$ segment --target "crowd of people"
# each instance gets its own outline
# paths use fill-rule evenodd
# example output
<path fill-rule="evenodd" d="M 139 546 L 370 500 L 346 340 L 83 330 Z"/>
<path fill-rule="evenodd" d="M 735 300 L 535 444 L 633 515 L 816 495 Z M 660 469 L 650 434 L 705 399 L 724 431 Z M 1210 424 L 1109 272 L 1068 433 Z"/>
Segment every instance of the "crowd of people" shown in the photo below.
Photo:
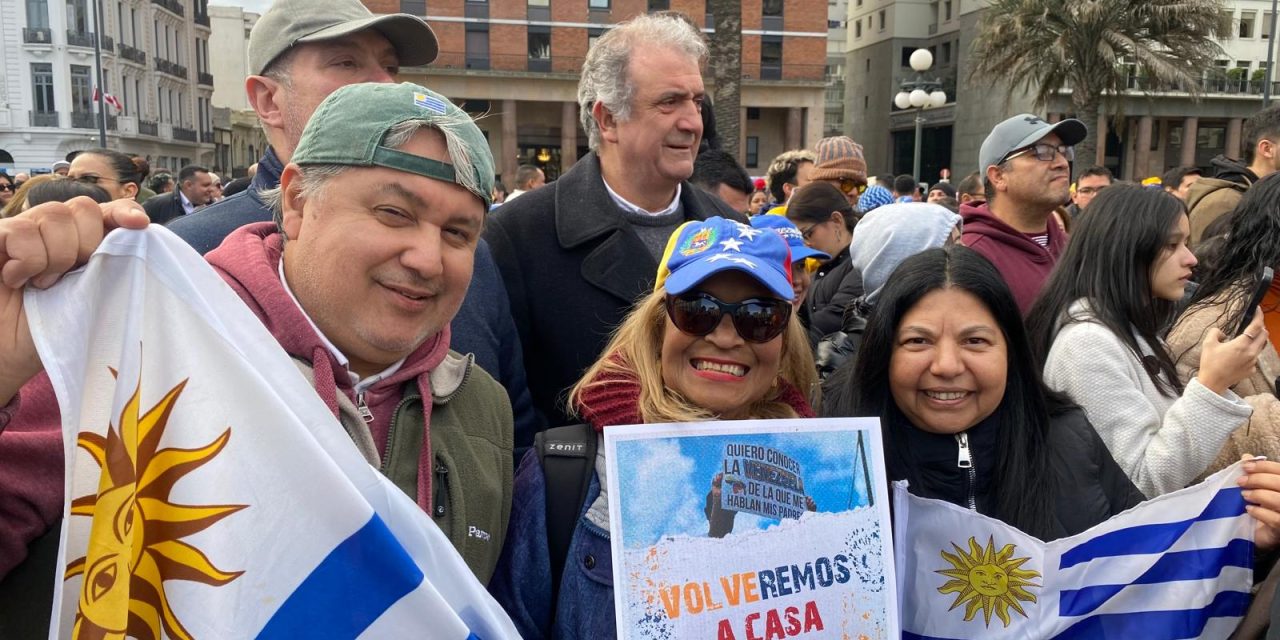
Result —
<path fill-rule="evenodd" d="M 277 1 L 251 31 L 246 89 L 271 144 L 241 192 L 220 198 L 220 179 L 198 165 L 152 176 L 144 161 L 109 149 L 86 149 L 50 175 L 0 180 L 0 584 L 27 579 L 0 608 L 50 605 L 53 571 L 28 571 L 57 540 L 64 505 L 62 428 L 53 391 L 31 340 L 21 302 L 24 289 L 49 287 L 91 253 L 108 230 L 163 224 L 203 255 L 299 365 L 362 455 L 422 507 L 527 638 L 612 637 L 615 623 L 606 473 L 611 462 L 597 446 L 602 431 L 623 424 L 872 415 L 881 419 L 888 479 L 909 479 L 911 491 L 995 517 L 1045 540 L 1068 536 L 1246 458 L 1241 486 L 1263 550 L 1280 544 L 1279 281 L 1258 283 L 1258 269 L 1280 262 L 1280 106 L 1260 111 L 1245 123 L 1246 158 L 1216 158 L 1217 175 L 1175 167 L 1156 186 L 1118 183 L 1104 167 L 1073 172 L 1073 147 L 1087 136 L 1084 122 L 1014 115 L 987 132 L 973 176 L 921 186 L 916 176 L 870 176 L 861 145 L 842 135 L 776 157 L 761 185 L 710 135 L 702 70 L 709 51 L 699 31 L 675 13 L 644 14 L 608 30 L 587 52 L 579 83 L 580 116 L 592 150 L 551 183 L 537 167 L 521 167 L 504 199 L 486 139 L 467 114 L 427 87 L 394 83 L 398 66 L 430 64 L 437 42 L 426 21 L 406 14 L 373 15 L 357 0 L 332 0 L 333 11 L 317 17 Z M 562 484 L 542 466 L 549 440 L 589 446 L 583 484 Z M 1258 285 L 1271 286 L 1259 309 L 1245 308 Z M 1260 550 L 1258 580 L 1275 579 Z M 714 532 L 732 513 L 708 517 Z"/>

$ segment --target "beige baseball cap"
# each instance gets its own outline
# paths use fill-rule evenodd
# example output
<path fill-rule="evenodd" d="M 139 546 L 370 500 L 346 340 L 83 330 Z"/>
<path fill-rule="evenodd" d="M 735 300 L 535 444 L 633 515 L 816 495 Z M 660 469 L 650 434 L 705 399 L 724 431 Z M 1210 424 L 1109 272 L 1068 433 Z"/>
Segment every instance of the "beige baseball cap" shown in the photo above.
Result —
<path fill-rule="evenodd" d="M 252 73 L 259 75 L 278 57 L 296 44 L 329 40 L 368 29 L 375 29 L 395 47 L 401 66 L 421 66 L 432 62 L 438 55 L 438 42 L 434 33 L 423 18 L 403 13 L 378 15 L 373 13 L 358 0 L 276 0 L 254 26 L 250 35 L 248 53 Z"/>

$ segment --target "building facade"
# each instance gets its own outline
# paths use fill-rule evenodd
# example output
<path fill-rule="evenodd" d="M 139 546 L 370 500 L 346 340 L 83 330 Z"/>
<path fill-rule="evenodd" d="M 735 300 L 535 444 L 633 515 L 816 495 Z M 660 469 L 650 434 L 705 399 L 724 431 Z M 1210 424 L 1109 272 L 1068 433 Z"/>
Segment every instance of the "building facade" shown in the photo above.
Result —
<path fill-rule="evenodd" d="M 579 123 L 576 80 L 590 43 L 613 25 L 647 11 L 674 10 L 689 16 L 705 32 L 711 23 L 704 0 L 445 0 L 426 2 L 422 0 L 364 0 L 374 13 L 402 12 L 425 16 L 440 40 L 440 56 L 430 67 L 402 69 L 400 78 L 433 88 L 479 116 L 478 124 L 488 137 L 501 177 L 513 176 L 520 163 L 537 165 L 553 180 L 587 152 L 588 140 Z M 743 131 L 739 158 L 752 174 L 763 174 L 773 156 L 789 148 L 811 147 L 823 136 L 827 10 L 822 0 L 746 0 L 741 3 L 743 45 L 741 95 Z"/>
<path fill-rule="evenodd" d="M 931 0 L 927 3 L 892 0 L 849 0 L 846 67 L 847 101 L 845 131 L 864 146 L 871 173 L 911 173 L 917 110 L 898 110 L 892 102 L 903 81 L 917 77 L 907 62 L 915 48 L 928 48 L 934 55 L 934 66 L 924 76 L 941 81 L 949 99 L 945 107 L 922 110 L 922 181 L 935 182 L 944 167 L 957 179 L 976 169 L 979 146 L 994 125 L 1012 114 L 1035 111 L 1028 95 L 1007 96 L 1003 86 L 968 82 L 970 49 L 988 2 L 984 0 Z M 1097 158 L 1076 160 L 1077 170 L 1096 163 L 1109 167 L 1118 177 L 1140 180 L 1181 164 L 1208 168 L 1211 157 L 1220 154 L 1241 158 L 1240 130 L 1243 120 L 1260 109 L 1272 16 L 1269 0 L 1230 0 L 1227 5 L 1232 22 L 1232 36 L 1220 43 L 1224 53 L 1203 81 L 1204 93 L 1198 101 L 1178 92 L 1144 92 L 1144 79 L 1135 76 L 1130 79 L 1131 92 L 1109 98 L 1104 108 L 1107 114 L 1124 113 L 1119 122 L 1107 115 L 1088 125 L 1102 133 Z M 1055 120 L 1071 113 L 1069 88 L 1062 89 L 1041 114 Z"/>
<path fill-rule="evenodd" d="M 245 88 L 245 78 L 252 74 L 248 60 L 248 44 L 250 32 L 260 17 L 258 13 L 246 12 L 241 7 L 215 6 L 209 8 L 211 31 L 210 45 L 217 54 L 211 62 L 215 82 L 211 100 L 215 110 L 215 130 L 220 138 L 217 150 L 218 166 L 233 178 L 245 175 L 248 167 L 258 161 L 267 146 L 265 135 L 248 100 Z"/>
<path fill-rule="evenodd" d="M 0 81 L 0 169 L 41 173 L 74 151 L 100 146 L 98 113 L 94 93 L 98 86 L 94 50 L 95 41 L 101 44 L 102 88 L 120 104 L 120 109 L 107 105 L 107 147 L 147 158 L 153 168 L 174 170 L 193 162 L 210 164 L 214 157 L 211 97 L 214 79 L 209 70 L 209 19 L 206 0 L 77 0 L 0 0 Z M 100 27 L 94 14 L 95 4 L 103 8 Z"/>
<path fill-rule="evenodd" d="M 828 28 L 827 59 L 825 72 L 826 84 L 826 109 L 824 121 L 824 137 L 844 135 L 844 119 L 847 108 L 846 97 L 845 70 L 847 47 L 847 20 L 849 0 L 828 0 Z"/>

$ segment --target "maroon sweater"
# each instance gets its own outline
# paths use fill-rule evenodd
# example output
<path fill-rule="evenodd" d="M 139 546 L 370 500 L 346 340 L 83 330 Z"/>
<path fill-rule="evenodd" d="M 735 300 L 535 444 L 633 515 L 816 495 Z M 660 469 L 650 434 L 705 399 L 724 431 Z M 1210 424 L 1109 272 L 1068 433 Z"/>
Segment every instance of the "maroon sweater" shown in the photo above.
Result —
<path fill-rule="evenodd" d="M 1067 236 L 1058 225 L 1051 220 L 1047 220 L 1048 246 L 1042 247 L 1029 237 L 995 217 L 985 205 L 978 206 L 962 205 L 960 211 L 963 218 L 963 233 L 961 242 L 982 255 L 994 264 L 1010 288 L 1021 311 L 1025 315 L 1029 310 L 1066 246 Z"/>

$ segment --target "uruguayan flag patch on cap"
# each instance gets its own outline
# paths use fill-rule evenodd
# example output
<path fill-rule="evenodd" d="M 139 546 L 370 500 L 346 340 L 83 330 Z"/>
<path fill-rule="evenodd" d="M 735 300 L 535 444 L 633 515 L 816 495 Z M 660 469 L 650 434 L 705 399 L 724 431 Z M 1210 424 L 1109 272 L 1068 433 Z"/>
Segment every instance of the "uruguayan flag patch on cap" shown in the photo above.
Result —
<path fill-rule="evenodd" d="M 446 106 L 444 102 L 438 99 L 423 93 L 414 93 L 414 104 L 419 107 L 425 108 L 443 115 L 446 111 Z"/>

